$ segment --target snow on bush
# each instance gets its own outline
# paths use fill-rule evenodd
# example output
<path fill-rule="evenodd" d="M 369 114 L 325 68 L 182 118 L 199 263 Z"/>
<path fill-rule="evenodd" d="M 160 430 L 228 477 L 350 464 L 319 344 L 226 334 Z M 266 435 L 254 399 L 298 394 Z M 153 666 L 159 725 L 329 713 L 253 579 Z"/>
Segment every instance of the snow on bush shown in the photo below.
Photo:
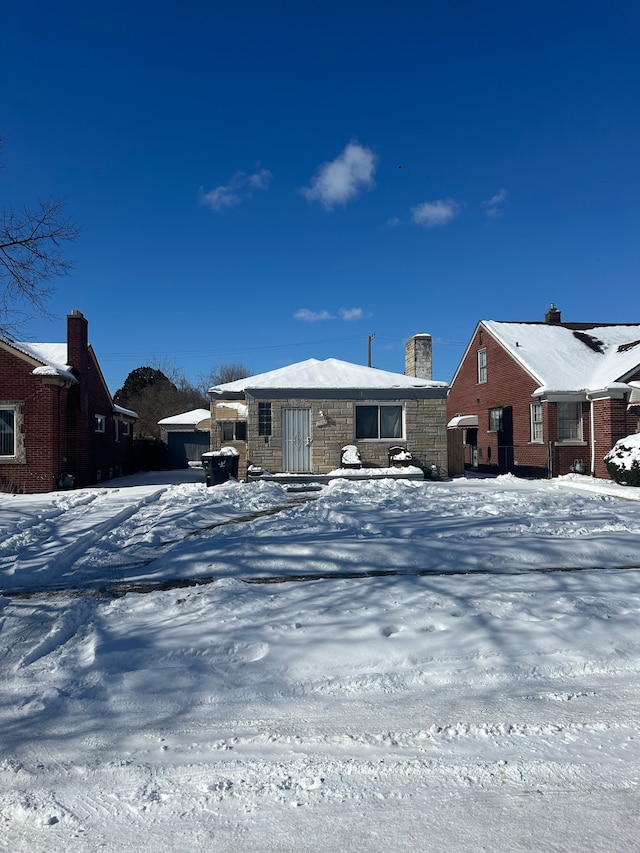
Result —
<path fill-rule="evenodd" d="M 616 482 L 623 485 L 640 486 L 640 432 L 619 440 L 604 458 L 610 477 Z"/>

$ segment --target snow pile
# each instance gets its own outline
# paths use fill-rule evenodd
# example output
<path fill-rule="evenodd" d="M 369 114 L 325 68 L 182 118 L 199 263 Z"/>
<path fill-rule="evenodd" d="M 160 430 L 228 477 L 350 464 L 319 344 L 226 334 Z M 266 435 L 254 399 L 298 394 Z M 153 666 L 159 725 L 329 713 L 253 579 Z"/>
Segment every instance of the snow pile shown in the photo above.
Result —
<path fill-rule="evenodd" d="M 618 500 L 640 492 L 574 475 L 551 482 L 529 482 L 510 477 L 452 482 L 335 480 L 310 501 L 272 480 L 205 488 L 202 471 L 185 471 L 190 483 L 168 483 L 153 475 L 138 484 L 33 496 L 0 495 L 0 745 L 0 845 L 13 853 L 132 850 L 252 851 L 412 853 L 418 850 L 633 850 L 637 844 L 640 699 L 640 598 L 637 556 L 640 500 Z M 123 593 L 132 581 L 147 584 L 148 593 Z"/>
<path fill-rule="evenodd" d="M 640 486 L 640 433 L 636 433 L 619 440 L 604 458 L 610 475 L 617 483 Z"/>

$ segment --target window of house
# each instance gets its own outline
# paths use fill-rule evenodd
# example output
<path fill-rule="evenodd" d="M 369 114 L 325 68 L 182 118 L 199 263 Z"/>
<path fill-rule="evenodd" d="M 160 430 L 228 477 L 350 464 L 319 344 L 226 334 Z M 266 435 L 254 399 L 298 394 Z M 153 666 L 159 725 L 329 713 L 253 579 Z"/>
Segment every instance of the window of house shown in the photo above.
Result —
<path fill-rule="evenodd" d="M 542 443 L 543 439 L 542 403 L 532 403 L 530 406 L 530 441 L 533 443 Z"/>
<path fill-rule="evenodd" d="M 558 441 L 582 441 L 582 407 L 580 402 L 559 402 L 557 405 Z"/>
<path fill-rule="evenodd" d="M 15 425 L 16 427 L 16 412 L 14 407 L 2 407 L 0 410 L 0 457 L 15 456 L 16 452 Z"/>
<path fill-rule="evenodd" d="M 240 441 L 246 441 L 246 421 L 220 421 L 221 439 L 222 442 Z"/>
<path fill-rule="evenodd" d="M 125 436 L 130 436 L 131 432 L 131 424 L 128 422 L 122 422 L 121 427 L 122 425 L 122 435 Z"/>
<path fill-rule="evenodd" d="M 487 353 L 486 348 L 478 351 L 477 354 L 477 379 L 478 383 L 487 383 Z"/>
<path fill-rule="evenodd" d="M 380 439 L 393 438 L 398 439 L 403 437 L 403 410 L 401 405 L 357 405 L 355 412 L 355 439 Z"/>
<path fill-rule="evenodd" d="M 95 415 L 95 432 L 101 433 L 105 433 L 106 427 L 106 420 L 105 416 L 101 415 Z"/>
<path fill-rule="evenodd" d="M 489 432 L 495 432 L 502 431 L 503 427 L 503 408 L 499 407 L 500 408 L 491 408 L 489 411 Z"/>
<path fill-rule="evenodd" d="M 272 433 L 272 420 L 271 403 L 267 402 L 266 403 L 260 402 L 258 405 L 258 434 L 262 436 L 270 436 Z"/>

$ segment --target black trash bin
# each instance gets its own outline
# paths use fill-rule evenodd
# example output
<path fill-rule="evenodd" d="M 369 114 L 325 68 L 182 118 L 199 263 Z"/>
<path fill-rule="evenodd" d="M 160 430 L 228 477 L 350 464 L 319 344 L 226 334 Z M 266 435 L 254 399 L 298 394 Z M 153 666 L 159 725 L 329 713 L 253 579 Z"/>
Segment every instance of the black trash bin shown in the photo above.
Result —
<path fill-rule="evenodd" d="M 225 450 L 224 447 L 221 451 L 213 452 L 209 452 L 202 455 L 202 462 L 206 477 L 206 486 L 212 486 L 226 482 L 231 478 L 237 479 L 239 466 L 239 455 L 235 449 Z"/>

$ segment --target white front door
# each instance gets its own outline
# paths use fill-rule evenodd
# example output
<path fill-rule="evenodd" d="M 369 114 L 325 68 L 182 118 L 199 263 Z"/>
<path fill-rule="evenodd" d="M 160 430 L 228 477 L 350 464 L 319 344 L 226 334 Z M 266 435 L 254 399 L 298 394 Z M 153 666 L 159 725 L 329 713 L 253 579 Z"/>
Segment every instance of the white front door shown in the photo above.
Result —
<path fill-rule="evenodd" d="M 283 471 L 290 473 L 306 473 L 311 472 L 311 409 L 282 408 L 282 437 Z"/>

